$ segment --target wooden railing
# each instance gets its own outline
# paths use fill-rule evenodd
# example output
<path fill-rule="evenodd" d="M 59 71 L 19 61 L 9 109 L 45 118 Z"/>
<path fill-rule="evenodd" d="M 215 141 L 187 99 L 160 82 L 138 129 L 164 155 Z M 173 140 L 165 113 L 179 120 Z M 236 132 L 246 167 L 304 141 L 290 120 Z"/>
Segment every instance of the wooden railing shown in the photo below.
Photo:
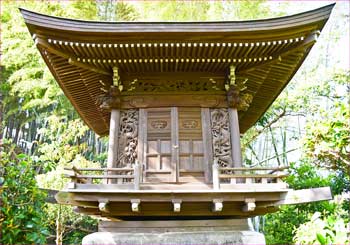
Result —
<path fill-rule="evenodd" d="M 235 168 L 225 167 L 220 167 L 217 163 L 213 163 L 213 186 L 214 190 L 220 190 L 220 185 L 225 184 L 242 184 L 249 185 L 253 186 L 258 184 L 262 185 L 279 184 L 284 183 L 282 179 L 288 176 L 288 174 L 284 173 L 284 170 L 288 169 L 288 167 L 254 167 L 250 168 L 240 167 Z"/>
<path fill-rule="evenodd" d="M 213 168 L 213 190 L 220 190 L 220 186 L 225 186 L 227 190 L 236 186 L 240 186 L 244 188 L 254 187 L 277 187 L 282 188 L 282 186 L 286 186 L 282 179 L 288 175 L 284 171 L 289 167 L 251 167 L 253 168 L 239 167 L 235 168 L 229 167 L 221 167 L 214 161 Z M 69 183 L 68 188 L 73 189 L 77 187 L 77 184 L 115 184 L 122 185 L 126 188 L 133 188 L 136 190 L 140 190 L 140 180 L 142 175 L 141 165 L 137 161 L 132 168 L 79 168 L 73 167 L 64 169 L 70 171 L 70 173 L 64 176 L 71 178 L 71 183 Z M 86 188 L 92 188 L 94 187 L 88 186 Z M 102 182 L 98 182 L 98 180 L 102 180 Z"/>
<path fill-rule="evenodd" d="M 76 184 L 95 184 L 95 180 L 103 180 L 107 183 L 124 184 L 133 184 L 135 190 L 138 190 L 140 187 L 141 165 L 136 162 L 132 168 L 77 168 L 73 166 L 72 168 L 66 168 L 64 169 L 72 172 L 64 176 L 71 178 L 71 182 L 68 186 L 68 188 L 76 188 Z M 86 172 L 96 172 L 92 174 L 87 174 Z"/>

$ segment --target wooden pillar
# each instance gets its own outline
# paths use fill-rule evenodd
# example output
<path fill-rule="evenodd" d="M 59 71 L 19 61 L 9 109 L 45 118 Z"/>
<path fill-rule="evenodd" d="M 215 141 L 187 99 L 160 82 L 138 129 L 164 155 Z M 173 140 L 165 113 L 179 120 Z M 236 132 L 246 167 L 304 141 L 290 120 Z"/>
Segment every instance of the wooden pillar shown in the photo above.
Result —
<path fill-rule="evenodd" d="M 208 108 L 202 108 L 201 110 L 202 126 L 203 148 L 204 146 L 204 160 L 203 158 L 204 163 L 205 175 L 205 179 L 206 183 L 211 183 L 213 178 L 212 175 L 213 155 L 213 145 L 211 128 L 210 117 L 210 109 Z"/>
<path fill-rule="evenodd" d="M 144 109 L 140 108 L 139 111 L 139 123 L 138 134 L 137 155 L 137 159 L 140 165 L 141 177 L 140 182 L 144 181 L 146 177 L 146 173 L 147 172 L 143 171 L 146 167 L 146 163 L 147 141 L 147 111 Z"/>
<path fill-rule="evenodd" d="M 112 168 L 117 166 L 118 149 L 119 141 L 119 132 L 120 114 L 120 110 L 118 109 L 112 109 L 111 114 L 110 123 L 109 138 L 108 155 L 107 164 L 107 168 Z"/>
<path fill-rule="evenodd" d="M 233 167 L 241 167 L 242 165 L 242 157 L 240 139 L 239 121 L 238 118 L 238 112 L 236 108 L 228 108 L 229 118 L 230 131 L 231 139 L 231 150 L 233 163 Z"/>
<path fill-rule="evenodd" d="M 178 158 L 179 152 L 179 138 L 178 131 L 179 133 L 178 116 L 178 111 L 177 107 L 172 107 L 171 110 L 171 143 L 172 147 L 171 150 L 172 156 L 171 160 L 172 172 L 172 181 L 177 182 L 179 181 L 180 166 L 179 165 L 179 156 Z"/>

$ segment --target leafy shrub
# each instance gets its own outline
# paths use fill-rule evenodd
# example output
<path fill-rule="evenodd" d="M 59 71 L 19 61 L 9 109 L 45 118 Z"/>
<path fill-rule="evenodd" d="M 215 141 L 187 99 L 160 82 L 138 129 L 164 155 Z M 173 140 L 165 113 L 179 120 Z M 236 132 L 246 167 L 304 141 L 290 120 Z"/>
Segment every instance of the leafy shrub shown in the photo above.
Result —
<path fill-rule="evenodd" d="M 347 216 L 345 210 L 341 209 L 343 200 L 337 201 L 338 197 L 336 197 L 335 202 L 336 208 L 334 213 L 329 215 L 323 215 L 319 212 L 315 212 L 312 216 L 309 221 L 299 226 L 295 231 L 295 235 L 293 239 L 297 244 L 349 244 L 349 238 L 347 233 L 346 222 L 349 221 L 349 217 Z"/>
<path fill-rule="evenodd" d="M 281 206 L 279 211 L 275 213 L 265 215 L 265 224 L 263 228 L 263 231 L 265 235 L 267 244 L 292 244 L 295 228 L 308 221 L 311 213 L 322 212 L 329 214 L 334 213 L 336 206 L 335 204 L 327 201 L 320 201 L 322 202 L 317 202 L 305 204 Z M 330 186 L 332 181 L 333 176 L 323 177 L 311 163 L 304 161 L 298 165 L 294 164 L 291 164 L 290 171 L 290 175 L 285 179 L 291 189 L 303 189 Z"/>
<path fill-rule="evenodd" d="M 46 237 L 49 233 L 45 224 L 46 217 L 43 211 L 45 208 L 45 194 L 39 189 L 35 180 L 35 167 L 29 157 L 23 154 L 17 153 L 14 146 L 6 143 L 1 146 L 1 163 L 0 168 L 3 178 L 3 183 L 1 196 L 2 200 L 1 213 L 2 233 L 1 244 L 42 244 L 46 243 Z"/>

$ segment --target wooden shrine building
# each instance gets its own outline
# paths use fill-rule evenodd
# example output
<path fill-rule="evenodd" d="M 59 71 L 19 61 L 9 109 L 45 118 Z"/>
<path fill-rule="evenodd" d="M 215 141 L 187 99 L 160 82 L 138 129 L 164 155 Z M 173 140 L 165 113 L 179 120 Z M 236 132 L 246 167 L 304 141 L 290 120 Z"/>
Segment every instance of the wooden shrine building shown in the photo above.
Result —
<path fill-rule="evenodd" d="M 291 79 L 305 59 L 329 17 L 334 4 L 317 9 L 299 14 L 279 18 L 247 21 L 213 22 L 101 22 L 74 20 L 48 16 L 21 9 L 24 19 L 35 44 L 59 85 L 86 124 L 100 136 L 109 135 L 108 163 L 106 168 L 96 169 L 91 168 L 79 169 L 74 167 L 68 172 L 72 182 L 56 196 L 59 203 L 74 205 L 77 212 L 113 219 L 158 219 L 218 217 L 238 218 L 254 216 L 276 211 L 279 205 L 331 199 L 329 188 L 323 188 L 295 191 L 291 190 L 283 180 L 286 175 L 286 166 L 248 168 L 242 161 L 240 138 L 264 113 Z"/>

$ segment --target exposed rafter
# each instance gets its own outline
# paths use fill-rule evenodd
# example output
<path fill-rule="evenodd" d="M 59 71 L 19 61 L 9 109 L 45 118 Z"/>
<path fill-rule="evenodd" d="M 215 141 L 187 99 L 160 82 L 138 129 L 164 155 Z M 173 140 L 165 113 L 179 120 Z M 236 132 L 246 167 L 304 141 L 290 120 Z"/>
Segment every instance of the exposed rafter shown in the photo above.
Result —
<path fill-rule="evenodd" d="M 234 101 L 227 101 L 233 96 L 226 97 L 224 83 L 228 76 L 231 64 L 235 67 L 235 81 L 245 87 L 244 94 L 239 90 L 241 101 L 245 94 L 250 95 L 252 100 L 250 106 L 244 106 L 245 111 L 239 111 L 240 128 L 242 134 L 258 120 L 290 80 L 300 66 L 315 42 L 320 32 L 328 19 L 334 4 L 296 15 L 264 20 L 219 22 L 160 22 L 156 23 L 128 22 L 96 22 L 64 19 L 40 14 L 21 9 L 28 28 L 45 61 L 65 93 L 84 120 L 98 135 L 108 134 L 109 112 L 99 110 L 98 101 L 111 95 L 110 87 L 113 83 L 113 68 L 118 67 L 118 100 L 102 102 L 104 108 L 117 107 L 126 108 L 155 106 L 153 99 L 140 98 L 137 93 L 147 94 L 151 90 L 131 89 L 137 85 L 148 84 L 177 84 L 181 81 L 186 81 L 183 86 L 203 82 L 208 99 L 203 101 L 206 97 L 202 90 L 197 96 L 187 97 L 187 105 L 185 100 L 178 102 L 182 106 L 211 106 L 215 107 L 232 106 Z M 162 94 L 159 98 L 166 107 L 176 101 L 176 93 L 190 96 L 182 91 L 171 91 L 170 95 Z M 191 86 L 189 93 L 196 93 L 199 87 Z M 77 76 L 81 71 L 87 71 L 89 75 Z M 229 91 L 234 91 L 231 83 Z M 207 76 L 215 73 L 215 77 Z M 192 77 L 195 72 L 198 77 Z M 109 91 L 106 95 L 103 91 Z"/>

